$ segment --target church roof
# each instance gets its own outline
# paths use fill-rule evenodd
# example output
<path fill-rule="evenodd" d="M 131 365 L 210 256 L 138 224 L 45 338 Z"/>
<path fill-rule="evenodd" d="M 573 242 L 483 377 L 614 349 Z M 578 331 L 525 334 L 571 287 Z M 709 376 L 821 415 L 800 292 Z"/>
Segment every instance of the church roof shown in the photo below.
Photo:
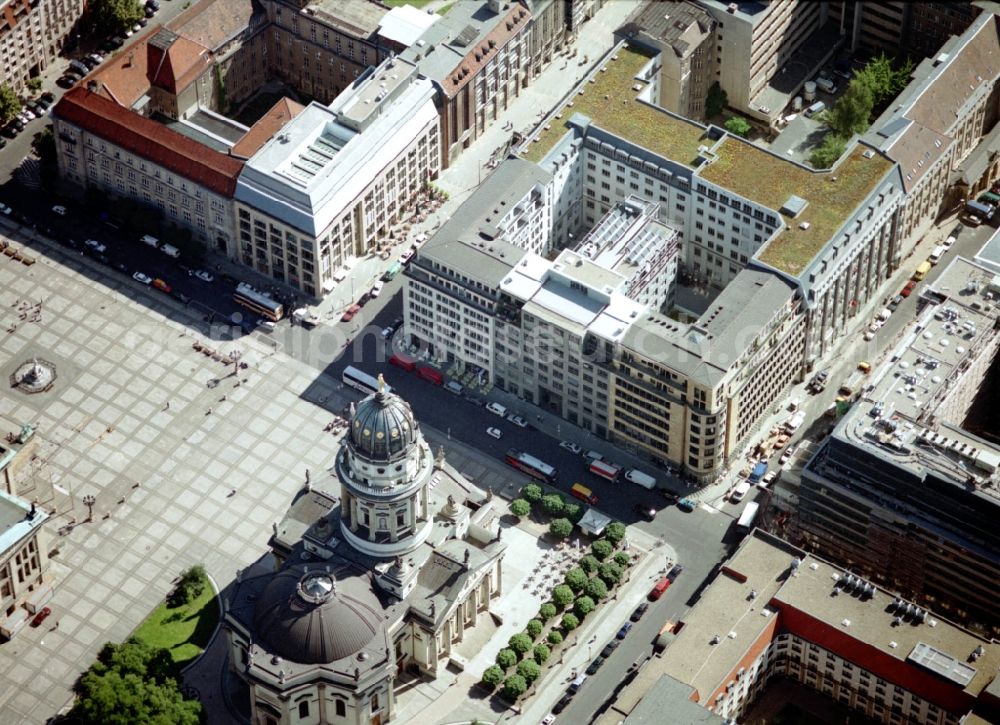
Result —
<path fill-rule="evenodd" d="M 358 406 L 351 420 L 350 427 L 350 441 L 352 449 L 358 454 L 369 460 L 376 462 L 387 462 L 398 458 L 409 450 L 417 441 L 417 426 L 410 406 L 396 395 L 380 391 L 363 400 Z"/>

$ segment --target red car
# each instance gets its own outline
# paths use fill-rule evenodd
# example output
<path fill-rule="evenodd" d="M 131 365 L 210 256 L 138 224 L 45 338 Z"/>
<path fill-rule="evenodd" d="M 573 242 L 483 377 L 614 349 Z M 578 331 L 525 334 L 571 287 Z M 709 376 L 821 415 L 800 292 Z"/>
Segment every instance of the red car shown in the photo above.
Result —
<path fill-rule="evenodd" d="M 664 578 L 657 582 L 649 593 L 648 598 L 653 601 L 658 600 L 666 591 L 672 583 L 670 579 Z"/>
<path fill-rule="evenodd" d="M 51 613 L 51 609 L 48 607 L 44 607 L 36 613 L 34 617 L 31 622 L 31 627 L 38 627 Z"/>
<path fill-rule="evenodd" d="M 917 284 L 917 282 L 913 280 L 909 280 L 899 294 L 904 298 L 910 295 Z"/>
<path fill-rule="evenodd" d="M 357 304 L 353 304 L 345 311 L 340 321 L 347 322 L 351 321 L 356 314 L 360 311 L 361 305 Z"/>
<path fill-rule="evenodd" d="M 158 279 L 154 279 L 152 285 L 156 288 L 164 292 L 169 294 L 172 289 L 168 283 L 161 279 L 157 278 Z"/>

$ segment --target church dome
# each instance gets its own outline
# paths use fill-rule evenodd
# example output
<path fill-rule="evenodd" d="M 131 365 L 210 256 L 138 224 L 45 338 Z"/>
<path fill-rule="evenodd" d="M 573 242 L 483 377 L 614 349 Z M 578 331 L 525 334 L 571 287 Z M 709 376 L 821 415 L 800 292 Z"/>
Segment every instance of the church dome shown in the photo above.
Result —
<path fill-rule="evenodd" d="M 360 402 L 350 422 L 350 443 L 355 452 L 367 459 L 376 462 L 387 462 L 395 459 L 406 453 L 417 441 L 417 428 L 411 408 L 405 401 L 391 393 L 378 392 Z"/>
<path fill-rule="evenodd" d="M 275 575 L 259 597 L 255 611 L 254 623 L 256 632 L 271 652 L 291 661 L 306 664 L 331 663 L 359 652 L 371 642 L 381 627 L 384 615 L 382 606 L 366 579 L 355 577 L 338 580 L 325 570 L 285 569 Z"/>

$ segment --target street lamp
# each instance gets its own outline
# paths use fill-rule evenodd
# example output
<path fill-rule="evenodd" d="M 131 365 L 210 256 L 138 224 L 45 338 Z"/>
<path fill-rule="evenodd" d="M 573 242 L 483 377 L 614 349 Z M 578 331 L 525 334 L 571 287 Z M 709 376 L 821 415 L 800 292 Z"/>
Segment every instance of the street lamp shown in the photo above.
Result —
<path fill-rule="evenodd" d="M 83 503 L 87 506 L 88 510 L 88 521 L 93 521 L 93 506 L 96 502 L 96 497 L 90 494 L 88 494 L 83 497 Z"/>

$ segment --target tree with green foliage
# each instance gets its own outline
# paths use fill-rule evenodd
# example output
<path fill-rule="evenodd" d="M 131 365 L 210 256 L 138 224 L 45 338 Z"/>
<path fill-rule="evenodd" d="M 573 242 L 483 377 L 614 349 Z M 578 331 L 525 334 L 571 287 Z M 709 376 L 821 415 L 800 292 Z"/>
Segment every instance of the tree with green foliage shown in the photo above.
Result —
<path fill-rule="evenodd" d="M 596 608 L 596 604 L 592 598 L 588 596 L 580 596 L 574 603 L 573 611 L 576 616 L 582 619 Z"/>
<path fill-rule="evenodd" d="M 525 498 L 518 498 L 511 501 L 509 508 L 511 513 L 511 514 L 520 519 L 530 514 L 531 509 L 531 505 Z"/>
<path fill-rule="evenodd" d="M 550 522 L 549 531 L 550 535 L 557 539 L 564 539 L 570 535 L 572 531 L 573 525 L 570 521 L 564 518 L 556 518 Z"/>
<path fill-rule="evenodd" d="M 543 512 L 550 516 L 556 517 L 563 514 L 565 506 L 565 502 L 562 496 L 558 494 L 550 494 L 543 497 L 541 503 Z"/>
<path fill-rule="evenodd" d="M 91 13 L 92 20 L 99 35 L 111 35 L 122 34 L 129 30 L 144 14 L 143 6 L 140 0 L 90 0 L 88 7 Z"/>
<path fill-rule="evenodd" d="M 603 561 L 613 554 L 613 546 L 607 541 L 603 539 L 598 540 L 593 542 L 591 546 L 593 555 L 600 561 Z"/>
<path fill-rule="evenodd" d="M 515 701 L 527 691 L 527 683 L 522 675 L 514 674 L 507 678 L 503 684 L 503 697 L 509 701 Z"/>
<path fill-rule="evenodd" d="M 518 657 L 516 653 L 511 649 L 503 649 L 498 652 L 496 659 L 496 664 L 505 671 L 516 664 Z"/>
<path fill-rule="evenodd" d="M 544 494 L 543 489 L 538 484 L 530 483 L 521 488 L 520 496 L 532 504 L 538 503 L 542 498 Z"/>
<path fill-rule="evenodd" d="M 558 610 L 553 602 L 545 602 L 540 606 L 539 613 L 539 619 L 543 622 L 547 621 L 556 615 Z"/>
<path fill-rule="evenodd" d="M 566 613 L 561 620 L 560 626 L 563 631 L 568 632 L 579 626 L 580 620 L 574 613 Z"/>
<path fill-rule="evenodd" d="M 13 89 L 7 83 L 0 84 L 0 123 L 5 124 L 17 115 L 21 110 L 21 103 Z"/>
<path fill-rule="evenodd" d="M 537 680 L 541 673 L 541 669 L 535 660 L 533 658 L 523 660 L 518 664 L 516 672 L 525 679 L 525 681 L 529 684 Z"/>
<path fill-rule="evenodd" d="M 199 596 L 204 590 L 207 580 L 207 575 L 203 566 L 195 565 L 183 572 L 177 582 L 169 600 L 170 606 L 181 606 L 189 603 Z"/>
<path fill-rule="evenodd" d="M 508 645 L 509 649 L 513 650 L 518 656 L 521 656 L 528 652 L 532 647 L 533 643 L 532 638 L 527 634 L 522 632 L 513 635 L 509 638 Z"/>
<path fill-rule="evenodd" d="M 551 630 L 547 636 L 547 640 L 549 644 L 554 646 L 559 644 L 563 641 L 563 637 L 560 631 L 555 630 Z"/>
<path fill-rule="evenodd" d="M 525 631 L 532 640 L 536 640 L 541 633 L 543 628 L 542 622 L 537 619 L 532 619 L 527 623 Z"/>
<path fill-rule="evenodd" d="M 43 187 L 50 192 L 54 190 L 58 179 L 58 167 L 57 150 L 52 127 L 48 125 L 42 131 L 38 133 L 33 141 L 33 147 L 39 159 L 39 169 L 40 179 Z"/>
<path fill-rule="evenodd" d="M 550 647 L 543 643 L 539 643 L 534 648 L 533 653 L 534 661 L 540 665 L 545 663 L 551 655 L 551 651 Z"/>
<path fill-rule="evenodd" d="M 728 101 L 727 93 L 723 90 L 717 81 L 709 89 L 706 99 L 705 107 L 706 117 L 711 118 L 719 115 L 727 105 Z"/>
<path fill-rule="evenodd" d="M 485 669 L 482 676 L 482 683 L 488 686 L 492 689 L 497 687 L 503 680 L 504 674 L 504 670 L 496 664 L 494 664 Z"/>
<path fill-rule="evenodd" d="M 577 567 L 569 570 L 566 574 L 564 580 L 565 584 L 575 591 L 573 592 L 578 592 L 582 590 L 588 579 L 586 572 L 581 568 Z"/>
<path fill-rule="evenodd" d="M 43 86 L 43 82 L 41 78 L 37 76 L 29 79 L 26 83 L 28 89 L 34 92 L 41 90 Z"/>
<path fill-rule="evenodd" d="M 846 149 L 847 140 L 833 132 L 831 132 L 826 135 L 821 145 L 812 151 L 809 161 L 812 166 L 817 169 L 824 169 L 832 167 L 843 154 Z"/>
<path fill-rule="evenodd" d="M 597 571 L 599 564 L 597 558 L 589 554 L 579 560 L 579 565 L 588 575 L 592 575 Z"/>
<path fill-rule="evenodd" d="M 726 120 L 723 124 L 726 130 L 733 134 L 744 138 L 748 136 L 752 128 L 750 123 L 742 117 L 738 116 L 733 116 Z"/>
<path fill-rule="evenodd" d="M 601 564 L 597 575 L 610 587 L 620 582 L 623 574 L 621 567 L 612 562 L 606 562 Z"/>
<path fill-rule="evenodd" d="M 903 63 L 897 65 L 882 52 L 868 61 L 864 68 L 856 72 L 853 80 L 859 81 L 872 90 L 874 105 L 878 106 L 898 95 L 906 86 L 912 73 L 914 65 L 911 59 L 907 58 Z"/>
<path fill-rule="evenodd" d="M 562 609 L 569 605 L 574 600 L 574 594 L 572 589 L 568 586 L 564 584 L 555 587 L 552 591 L 552 600 L 557 607 Z"/>
<path fill-rule="evenodd" d="M 867 130 L 874 105 L 874 97 L 871 88 L 866 84 L 858 80 L 852 80 L 844 94 L 834 103 L 833 107 L 822 114 L 821 120 L 838 135 L 848 139 L 855 133 L 859 134 Z"/>
<path fill-rule="evenodd" d="M 586 595 L 595 601 L 599 601 L 605 598 L 608 594 L 608 588 L 604 581 L 598 577 L 595 577 L 588 580 L 583 590 Z"/>
<path fill-rule="evenodd" d="M 624 569 L 631 565 L 632 561 L 630 556 L 624 552 L 618 552 L 614 554 L 613 560 L 616 564 Z"/>
<path fill-rule="evenodd" d="M 574 502 L 568 501 L 564 503 L 563 516 L 575 524 L 581 519 L 584 513 L 584 507 Z"/>
<path fill-rule="evenodd" d="M 604 536 L 612 545 L 617 547 L 624 539 L 626 535 L 626 528 L 624 524 L 616 521 L 616 522 L 609 523 L 604 532 Z"/>

